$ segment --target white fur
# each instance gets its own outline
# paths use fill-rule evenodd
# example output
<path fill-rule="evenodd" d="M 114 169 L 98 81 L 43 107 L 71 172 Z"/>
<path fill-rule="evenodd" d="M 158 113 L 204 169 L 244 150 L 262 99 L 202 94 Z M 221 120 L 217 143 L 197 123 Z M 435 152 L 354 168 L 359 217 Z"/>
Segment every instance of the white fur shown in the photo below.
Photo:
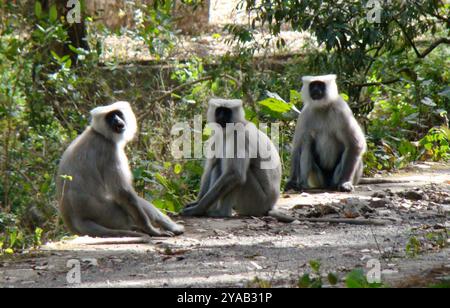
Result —
<path fill-rule="evenodd" d="M 329 75 L 317 76 L 306 76 L 302 78 L 303 84 L 302 92 L 302 96 L 305 106 L 311 105 L 311 107 L 323 107 L 327 105 L 331 104 L 337 100 L 339 96 L 338 88 L 336 82 L 337 76 L 333 74 Z M 326 83 L 326 95 L 323 99 L 319 100 L 312 100 L 309 91 L 309 85 L 316 81 L 320 81 Z"/>
<path fill-rule="evenodd" d="M 228 108 L 233 110 L 233 118 L 230 122 L 236 123 L 240 122 L 241 123 L 245 123 L 245 112 L 243 108 L 243 104 L 242 100 L 234 99 L 236 100 L 218 99 L 211 99 L 209 102 L 209 107 L 207 117 L 208 123 L 215 123 L 215 115 L 216 109 L 221 107 Z"/>
<path fill-rule="evenodd" d="M 107 138 L 121 145 L 131 141 L 134 137 L 137 131 L 137 121 L 129 103 L 122 101 L 106 106 L 98 107 L 92 110 L 91 113 L 92 118 L 91 123 L 91 127 L 97 132 L 101 134 Z M 124 115 L 126 128 L 124 133 L 120 134 L 114 133 L 107 125 L 105 120 L 105 116 L 109 113 L 117 110 L 121 111 Z"/>

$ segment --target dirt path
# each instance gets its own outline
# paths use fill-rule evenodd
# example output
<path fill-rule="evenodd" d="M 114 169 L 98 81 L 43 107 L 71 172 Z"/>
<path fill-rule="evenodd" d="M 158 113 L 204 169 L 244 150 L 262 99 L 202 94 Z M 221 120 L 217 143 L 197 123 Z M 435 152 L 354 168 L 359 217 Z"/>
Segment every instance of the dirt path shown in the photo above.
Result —
<path fill-rule="evenodd" d="M 181 237 L 165 239 L 154 239 L 150 244 L 118 245 L 91 245 L 97 240 L 85 238 L 79 238 L 73 241 L 47 244 L 42 251 L 7 260 L 0 260 L 0 287 L 236 287 L 245 287 L 257 277 L 267 281 L 273 286 L 295 286 L 300 276 L 310 271 L 308 264 L 310 260 L 319 260 L 322 266 L 321 272 L 325 275 L 333 271 L 341 280 L 350 271 L 356 268 L 365 268 L 369 260 L 380 260 L 383 283 L 392 286 L 426 286 L 450 278 L 450 262 L 448 242 L 450 203 L 450 166 L 434 165 L 420 165 L 406 173 L 396 174 L 394 178 L 405 180 L 405 183 L 360 186 L 354 194 L 329 193 L 286 195 L 280 200 L 279 206 L 286 212 L 297 217 L 340 218 L 360 215 L 357 219 L 381 219 L 389 221 L 387 225 L 381 226 L 296 222 L 289 224 L 279 223 L 270 218 L 256 219 L 189 219 L 185 221 L 187 232 Z M 81 284 L 71 284 L 74 274 L 80 264 Z"/>

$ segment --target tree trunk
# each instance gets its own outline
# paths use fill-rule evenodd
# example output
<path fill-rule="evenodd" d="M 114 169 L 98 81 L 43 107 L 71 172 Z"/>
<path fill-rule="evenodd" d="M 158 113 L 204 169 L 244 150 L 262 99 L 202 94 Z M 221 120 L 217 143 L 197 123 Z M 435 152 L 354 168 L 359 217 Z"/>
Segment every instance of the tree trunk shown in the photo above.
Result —
<path fill-rule="evenodd" d="M 64 26 L 67 31 L 68 37 L 68 41 L 63 44 L 55 44 L 55 46 L 52 46 L 55 52 L 57 52 L 59 56 L 70 55 L 73 64 L 76 65 L 78 61 L 78 54 L 72 51 L 69 46 L 72 46 L 76 48 L 81 48 L 86 50 L 90 50 L 87 40 L 87 34 L 86 27 L 83 14 L 84 12 L 84 5 L 81 5 L 81 18 L 80 23 L 69 23 L 67 20 L 67 16 L 71 8 L 67 8 L 67 0 L 39 0 L 41 3 L 44 12 L 48 12 L 53 4 L 56 4 L 57 9 L 58 13 L 58 18 L 64 17 Z"/>

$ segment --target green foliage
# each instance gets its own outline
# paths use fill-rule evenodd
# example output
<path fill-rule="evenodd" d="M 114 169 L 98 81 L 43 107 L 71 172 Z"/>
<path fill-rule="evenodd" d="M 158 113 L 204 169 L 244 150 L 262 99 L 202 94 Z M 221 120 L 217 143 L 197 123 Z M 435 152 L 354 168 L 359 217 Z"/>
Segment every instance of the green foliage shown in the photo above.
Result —
<path fill-rule="evenodd" d="M 312 274 L 306 273 L 299 279 L 298 283 L 298 287 L 301 288 L 322 288 L 322 284 L 323 286 L 320 270 L 321 264 L 318 260 L 313 260 L 309 262 L 310 269 L 311 267 L 312 273 L 310 273 Z"/>
<path fill-rule="evenodd" d="M 422 244 L 420 240 L 417 237 L 413 236 L 411 237 L 410 237 L 406 246 L 406 254 L 410 257 L 416 257 L 422 250 Z"/>
<path fill-rule="evenodd" d="M 323 288 L 323 282 L 321 272 L 321 262 L 316 260 L 311 260 L 309 263 L 312 273 L 305 273 L 299 280 L 297 284 L 299 288 Z M 329 273 L 327 276 L 327 282 L 332 286 L 336 286 L 339 280 L 337 275 L 333 273 Z"/>
<path fill-rule="evenodd" d="M 333 273 L 329 273 L 327 277 L 328 281 L 332 286 L 337 285 L 338 281 L 338 279 L 337 275 Z"/>
<path fill-rule="evenodd" d="M 450 153 L 449 140 L 450 142 L 449 133 L 449 129 L 443 126 L 443 127 L 431 129 L 429 133 L 425 137 L 420 140 L 419 144 L 423 149 L 420 154 L 422 159 L 430 159 L 434 161 L 449 160 L 450 158 Z"/>
<path fill-rule="evenodd" d="M 299 288 L 322 288 L 322 280 L 319 278 L 310 278 L 312 277 L 308 274 L 304 274 L 299 280 L 298 285 Z"/>
<path fill-rule="evenodd" d="M 436 289 L 450 289 L 450 280 L 448 277 L 446 280 L 445 278 L 442 282 L 429 286 L 429 288 Z"/>
<path fill-rule="evenodd" d="M 151 194 L 144 196 L 151 201 L 154 205 L 161 209 L 174 213 L 179 212 L 185 204 L 189 203 L 195 197 L 192 192 L 199 183 L 196 179 L 200 179 L 203 169 L 196 161 L 191 161 L 183 165 L 179 163 L 174 164 L 170 162 L 166 162 L 162 167 L 156 165 L 154 171 L 151 167 L 140 167 L 134 169 L 134 175 L 137 188 L 149 185 L 153 187 Z"/>
<path fill-rule="evenodd" d="M 283 25 L 288 24 L 294 31 L 307 31 L 314 35 L 319 45 L 323 45 L 327 51 L 336 51 L 331 56 L 329 64 L 347 77 L 356 76 L 365 71 L 367 65 L 373 61 L 373 57 L 379 56 L 386 52 L 403 52 L 406 48 L 404 42 L 409 42 L 429 31 L 434 34 L 445 24 L 445 15 L 449 6 L 440 1 L 415 2 L 412 6 L 400 1 L 381 2 L 381 16 L 375 23 L 370 18 L 370 9 L 364 1 L 356 1 L 337 2 L 332 0 L 318 1 L 311 0 L 301 1 L 265 0 L 264 1 L 244 0 L 240 2 L 239 7 L 245 7 L 253 19 L 250 28 L 229 27 L 229 30 L 239 39 L 245 43 L 254 39 L 253 33 L 262 27 L 267 27 L 272 34 L 276 36 L 280 34 Z M 435 15 L 441 15 L 442 19 L 434 20 Z M 285 46 L 281 41 L 280 46 Z"/>
<path fill-rule="evenodd" d="M 369 283 L 364 272 L 364 270 L 360 269 L 356 269 L 351 272 L 347 275 L 345 280 L 347 288 L 358 289 L 376 288 L 380 288 L 385 287 L 381 284 L 375 283 Z"/>
<path fill-rule="evenodd" d="M 424 232 L 414 231 L 410 236 L 406 245 L 405 251 L 407 257 L 414 258 L 423 253 L 429 250 L 436 250 L 438 251 L 447 247 L 448 246 L 449 230 L 441 230 L 443 231 L 428 232 Z"/>
<path fill-rule="evenodd" d="M 269 98 L 259 102 L 260 105 L 265 107 L 274 112 L 282 114 L 283 113 L 290 111 L 292 108 L 293 104 L 287 103 L 277 99 L 273 98 Z"/>
<path fill-rule="evenodd" d="M 135 39 L 144 40 L 150 51 L 158 60 L 166 56 L 175 45 L 176 39 L 174 35 L 173 25 L 171 15 L 174 3 L 173 1 L 167 0 L 157 0 L 151 5 L 142 4 L 135 9 L 135 24 L 136 31 L 131 33 L 135 34 Z"/>
<path fill-rule="evenodd" d="M 273 287 L 271 282 L 267 280 L 257 277 L 254 278 L 254 279 L 247 284 L 247 288 L 255 288 L 268 289 Z"/>

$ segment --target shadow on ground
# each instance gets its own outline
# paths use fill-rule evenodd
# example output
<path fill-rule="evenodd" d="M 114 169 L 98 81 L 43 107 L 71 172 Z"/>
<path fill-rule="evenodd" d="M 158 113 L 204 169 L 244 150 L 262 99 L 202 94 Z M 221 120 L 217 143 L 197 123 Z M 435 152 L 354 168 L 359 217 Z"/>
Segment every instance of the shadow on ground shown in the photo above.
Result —
<path fill-rule="evenodd" d="M 150 244 L 122 244 L 98 245 L 97 239 L 79 238 L 73 241 L 49 243 L 40 251 L 0 261 L 0 287 L 245 287 L 257 277 L 269 281 L 273 287 L 287 287 L 296 286 L 298 280 L 305 272 L 309 272 L 309 261 L 316 260 L 321 262 L 323 274 L 336 273 L 341 280 L 339 285 L 343 286 L 343 279 L 347 273 L 356 268 L 366 268 L 369 260 L 380 260 L 383 282 L 390 286 L 427 286 L 449 277 L 450 271 L 448 236 L 450 204 L 450 167 L 445 165 L 424 164 L 388 178 L 402 179 L 403 183 L 360 186 L 354 194 L 330 193 L 284 195 L 278 204 L 282 210 L 297 217 L 317 216 L 332 217 L 347 215 L 346 208 L 350 206 L 364 219 L 370 216 L 385 218 L 390 222 L 383 226 L 296 222 L 289 224 L 280 223 L 271 218 L 225 219 L 185 219 L 186 232 L 183 236 L 172 238 L 154 238 Z M 80 283 L 72 283 L 77 277 L 72 270 L 80 265 Z M 412 238 L 417 239 L 420 245 L 411 250 Z M 329 206 L 338 210 L 324 213 L 320 211 Z M 443 237 L 440 243 L 437 237 L 440 233 Z M 436 240 L 430 236 L 436 234 Z M 370 209 L 369 213 L 361 211 Z"/>

